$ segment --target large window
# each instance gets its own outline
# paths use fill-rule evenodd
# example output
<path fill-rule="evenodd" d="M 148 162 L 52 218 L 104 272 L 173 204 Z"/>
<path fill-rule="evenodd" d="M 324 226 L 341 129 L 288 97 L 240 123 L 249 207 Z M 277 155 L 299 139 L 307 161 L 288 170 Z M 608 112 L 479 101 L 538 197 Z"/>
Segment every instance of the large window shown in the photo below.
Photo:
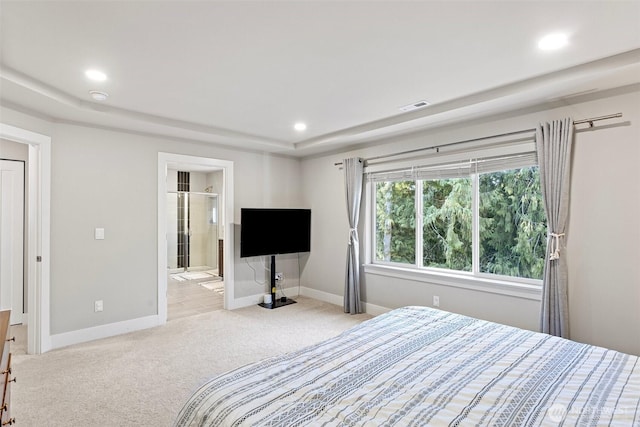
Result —
<path fill-rule="evenodd" d="M 546 241 L 546 218 L 541 198 L 538 167 L 529 167 L 479 175 L 479 272 L 527 278 L 542 279 Z"/>
<path fill-rule="evenodd" d="M 437 267 L 455 270 L 472 271 L 472 184 L 470 178 L 451 178 L 447 179 L 421 181 L 422 191 L 422 238 L 423 267 Z"/>
<path fill-rule="evenodd" d="M 518 158 L 489 162 L 477 161 L 465 164 L 461 174 L 461 168 L 430 168 L 425 172 L 412 170 L 413 180 L 398 174 L 379 174 L 374 177 L 375 188 L 374 263 L 406 265 L 424 269 L 443 269 L 477 275 L 495 275 L 531 279 L 542 279 L 546 238 L 546 222 L 540 190 L 538 167 L 532 164 L 522 166 L 523 158 Z M 531 163 L 531 157 L 524 157 L 527 162 Z"/>
<path fill-rule="evenodd" d="M 399 181 L 395 182 L 382 182 L 377 185 L 376 214 L 377 221 L 376 238 L 377 245 L 376 258 L 383 261 L 413 264 L 416 258 L 415 213 L 415 182 L 409 181 Z"/>

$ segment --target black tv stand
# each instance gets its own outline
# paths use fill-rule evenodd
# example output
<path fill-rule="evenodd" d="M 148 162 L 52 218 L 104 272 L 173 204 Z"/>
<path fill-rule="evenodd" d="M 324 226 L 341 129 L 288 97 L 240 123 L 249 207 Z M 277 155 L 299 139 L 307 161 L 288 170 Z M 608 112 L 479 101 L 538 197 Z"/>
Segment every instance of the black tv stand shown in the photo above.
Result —
<path fill-rule="evenodd" d="M 271 255 L 270 281 L 271 285 L 271 297 L 272 302 L 267 304 L 263 302 L 258 304 L 260 306 L 269 309 L 273 309 L 296 303 L 296 301 L 286 297 L 276 298 L 276 280 L 275 276 L 276 274 L 275 255 Z"/>
<path fill-rule="evenodd" d="M 296 303 L 296 301 L 292 299 L 286 297 L 284 303 L 279 297 L 275 303 L 276 304 L 272 303 L 268 304 L 262 303 L 257 304 L 260 306 L 268 309 L 272 309 L 277 308 Z"/>

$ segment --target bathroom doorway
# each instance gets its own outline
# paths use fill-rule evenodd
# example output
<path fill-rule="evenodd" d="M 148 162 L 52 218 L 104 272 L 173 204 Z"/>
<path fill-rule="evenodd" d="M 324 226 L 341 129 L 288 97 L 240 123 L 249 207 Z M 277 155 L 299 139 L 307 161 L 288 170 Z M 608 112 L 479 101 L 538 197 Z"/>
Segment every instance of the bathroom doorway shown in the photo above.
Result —
<path fill-rule="evenodd" d="M 158 157 L 158 311 L 159 324 L 164 324 L 168 318 L 169 305 L 176 302 L 170 294 L 169 286 L 170 274 L 168 259 L 169 253 L 168 202 L 169 192 L 177 192 L 177 171 L 183 171 L 190 172 L 190 192 L 213 194 L 218 194 L 218 241 L 219 245 L 218 256 L 218 274 L 223 279 L 220 283 L 224 309 L 231 309 L 236 308 L 234 289 L 233 225 L 234 213 L 234 180 L 233 161 L 171 153 L 159 152 Z M 207 289 L 199 285 L 203 289 Z"/>
<path fill-rule="evenodd" d="M 167 275 L 168 320 L 223 309 L 224 299 L 223 241 L 220 224 L 220 206 L 223 177 L 223 171 L 190 171 L 169 169 L 167 175 Z"/>
<path fill-rule="evenodd" d="M 167 217 L 168 267 L 171 273 L 179 273 L 193 271 L 208 271 L 217 276 L 223 276 L 223 272 L 220 267 L 219 246 L 219 198 L 217 194 L 190 192 L 168 192 L 167 197 Z"/>

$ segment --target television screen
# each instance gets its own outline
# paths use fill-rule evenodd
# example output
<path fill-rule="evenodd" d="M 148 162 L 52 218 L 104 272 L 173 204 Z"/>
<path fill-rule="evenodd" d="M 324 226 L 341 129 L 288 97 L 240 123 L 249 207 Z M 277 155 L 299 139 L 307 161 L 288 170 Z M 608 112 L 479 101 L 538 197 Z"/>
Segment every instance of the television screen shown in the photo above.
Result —
<path fill-rule="evenodd" d="M 240 257 L 246 257 L 294 253 L 310 251 L 311 217 L 311 209 L 305 209 L 246 208 L 241 208 L 241 220 Z"/>

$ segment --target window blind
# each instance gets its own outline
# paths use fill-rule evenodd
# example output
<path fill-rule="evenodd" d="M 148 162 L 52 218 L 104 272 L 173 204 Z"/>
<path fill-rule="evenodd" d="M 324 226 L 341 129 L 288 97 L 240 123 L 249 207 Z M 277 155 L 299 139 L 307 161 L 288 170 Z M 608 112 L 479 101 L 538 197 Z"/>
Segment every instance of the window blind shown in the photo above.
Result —
<path fill-rule="evenodd" d="M 487 173 L 505 170 L 527 167 L 537 165 L 537 154 L 534 152 L 526 152 L 528 153 L 514 154 L 510 155 L 468 159 L 461 161 L 454 162 L 435 165 L 421 166 L 418 164 L 409 168 L 385 171 L 380 171 L 368 173 L 368 179 L 372 182 L 381 182 L 415 180 L 428 180 L 454 178 L 467 177 L 475 173 Z"/>

